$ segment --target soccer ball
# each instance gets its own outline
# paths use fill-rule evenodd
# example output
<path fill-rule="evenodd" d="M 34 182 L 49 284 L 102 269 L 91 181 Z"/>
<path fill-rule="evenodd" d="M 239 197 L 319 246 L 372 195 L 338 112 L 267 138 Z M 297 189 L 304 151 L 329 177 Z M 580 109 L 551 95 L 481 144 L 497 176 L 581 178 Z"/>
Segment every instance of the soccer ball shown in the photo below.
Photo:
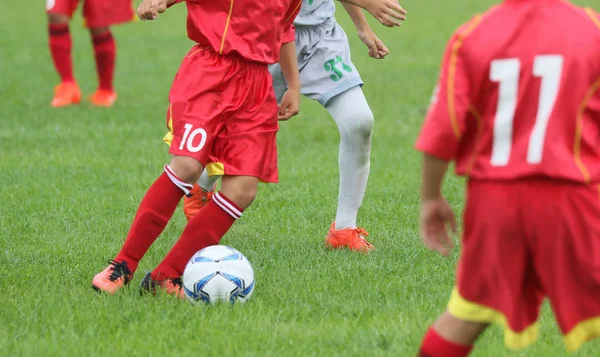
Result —
<path fill-rule="evenodd" d="M 189 261 L 183 273 L 183 285 L 186 297 L 193 303 L 201 301 L 207 304 L 211 304 L 221 301 L 232 303 L 238 302 L 242 303 L 247 301 L 251 296 L 255 286 L 253 269 L 247 258 L 240 252 L 230 247 L 222 245 L 213 245 L 205 248 L 197 252 Z"/>

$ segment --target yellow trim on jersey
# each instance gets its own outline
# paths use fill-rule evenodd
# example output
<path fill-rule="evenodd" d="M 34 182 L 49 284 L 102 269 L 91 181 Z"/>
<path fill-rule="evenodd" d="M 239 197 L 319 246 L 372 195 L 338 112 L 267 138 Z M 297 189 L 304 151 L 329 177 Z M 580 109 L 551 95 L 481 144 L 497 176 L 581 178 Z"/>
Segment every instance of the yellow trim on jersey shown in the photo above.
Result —
<path fill-rule="evenodd" d="M 600 30 L 600 21 L 592 8 L 588 7 L 587 6 L 584 10 L 586 13 L 591 19 Z"/>
<path fill-rule="evenodd" d="M 581 159 L 581 138 L 583 130 L 583 117 L 585 113 L 586 108 L 589 102 L 598 89 L 600 89 L 600 78 L 592 86 L 588 91 L 585 96 L 578 110 L 576 119 L 576 123 L 574 145 L 573 154 L 575 162 L 577 166 L 581 172 L 584 178 L 584 183 L 589 183 L 591 179 L 591 176 L 588 169 L 584 164 Z"/>
<path fill-rule="evenodd" d="M 169 107 L 169 119 L 167 125 L 167 126 L 169 130 L 165 135 L 162 140 L 170 147 L 173 139 L 173 123 L 172 108 L 172 104 L 170 104 Z"/>
<path fill-rule="evenodd" d="M 206 169 L 210 177 L 211 176 L 215 176 L 215 175 L 219 176 L 223 176 L 224 174 L 224 167 L 223 163 L 219 162 L 211 162 L 206 165 Z"/>
<path fill-rule="evenodd" d="M 566 348 L 568 352 L 575 352 L 581 347 L 583 343 L 589 340 L 600 337 L 600 317 L 596 317 L 583 321 L 578 324 L 567 334 L 563 338 Z"/>
<path fill-rule="evenodd" d="M 228 31 L 229 26 L 232 14 L 234 2 L 234 0 L 230 0 L 230 7 L 228 15 L 223 33 L 222 38 L 221 45 L 219 50 L 219 54 L 222 54 L 224 48 L 226 36 Z"/>
<path fill-rule="evenodd" d="M 480 140 L 483 127 L 482 122 L 482 117 L 478 110 L 474 107 L 470 105 L 469 112 L 475 117 L 477 124 L 477 136 L 474 144 L 474 148 L 470 159 L 466 169 L 466 175 L 469 176 L 471 172 L 474 165 L 475 160 L 477 156 L 477 147 L 479 144 L 479 140 Z"/>
<path fill-rule="evenodd" d="M 289 21 L 296 12 L 298 8 L 302 5 L 302 0 L 300 0 L 290 15 L 286 18 L 284 22 L 285 22 Z"/>
<path fill-rule="evenodd" d="M 471 34 L 474 29 L 478 26 L 481 21 L 481 15 L 477 15 L 471 22 L 466 30 L 458 34 L 458 37 L 452 47 L 449 63 L 447 86 L 447 92 L 448 110 L 453 131 L 457 139 L 461 139 L 461 131 L 457 116 L 454 95 L 454 88 L 456 77 L 456 73 L 458 57 L 458 52 L 467 36 Z"/>
<path fill-rule="evenodd" d="M 448 304 L 448 311 L 455 317 L 467 321 L 486 323 L 495 323 L 504 327 L 504 341 L 506 346 L 511 349 L 516 350 L 522 349 L 533 343 L 537 339 L 539 331 L 539 324 L 537 321 L 520 332 L 517 332 L 510 329 L 504 314 L 491 308 L 468 301 L 459 295 L 458 288 L 454 287 L 450 300 Z"/>

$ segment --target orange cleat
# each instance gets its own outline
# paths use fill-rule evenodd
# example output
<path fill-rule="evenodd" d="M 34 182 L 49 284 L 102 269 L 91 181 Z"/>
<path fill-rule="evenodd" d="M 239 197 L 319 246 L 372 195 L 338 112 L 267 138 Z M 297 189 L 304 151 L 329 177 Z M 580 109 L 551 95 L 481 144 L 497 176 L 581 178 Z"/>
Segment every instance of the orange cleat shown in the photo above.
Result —
<path fill-rule="evenodd" d="M 81 93 L 77 83 L 73 82 L 63 82 L 54 87 L 54 96 L 51 103 L 51 106 L 56 108 L 79 104 L 81 99 Z"/>
<path fill-rule="evenodd" d="M 193 188 L 190 192 L 190 197 L 186 196 L 184 199 L 184 213 L 188 221 L 198 213 L 200 209 L 210 202 L 215 191 L 216 183 L 212 191 L 206 191 L 197 184 L 195 184 Z"/>
<path fill-rule="evenodd" d="M 345 247 L 351 250 L 360 252 L 365 254 L 374 249 L 373 245 L 367 242 L 365 238 L 368 234 L 363 228 L 350 228 L 338 230 L 335 229 L 335 221 L 331 226 L 328 234 L 326 238 L 326 247 L 333 249 L 339 249 Z"/>
<path fill-rule="evenodd" d="M 113 90 L 99 89 L 91 95 L 90 94 L 89 100 L 92 105 L 102 107 L 109 107 L 113 106 L 117 99 L 117 93 Z"/>
<path fill-rule="evenodd" d="M 128 267 L 126 262 L 119 262 L 112 260 L 109 261 L 109 266 L 95 276 L 92 282 L 92 288 L 99 292 L 104 292 L 112 295 L 119 289 L 129 283 L 133 276 Z"/>
<path fill-rule="evenodd" d="M 182 282 L 180 278 L 172 279 L 168 279 L 160 281 L 156 281 L 152 280 L 151 276 L 151 272 L 147 272 L 140 285 L 140 294 L 142 295 L 148 293 L 156 294 L 157 289 L 163 290 L 166 294 L 171 295 L 177 297 L 181 299 L 185 299 L 185 291 L 184 293 Z"/>

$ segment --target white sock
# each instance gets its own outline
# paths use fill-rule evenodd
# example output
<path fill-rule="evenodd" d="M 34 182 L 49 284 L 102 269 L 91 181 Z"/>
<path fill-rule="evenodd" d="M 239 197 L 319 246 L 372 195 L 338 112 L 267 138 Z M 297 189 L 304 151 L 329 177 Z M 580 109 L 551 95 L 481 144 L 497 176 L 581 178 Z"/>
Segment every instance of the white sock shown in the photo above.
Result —
<path fill-rule="evenodd" d="M 197 182 L 198 184 L 204 191 L 209 192 L 214 190 L 215 189 L 215 185 L 217 181 L 217 180 L 222 176 L 218 175 L 209 176 L 207 169 L 205 168 Z"/>
<path fill-rule="evenodd" d="M 340 178 L 338 202 L 336 217 L 336 229 L 356 228 L 357 215 L 363 199 L 368 179 L 370 168 L 371 135 L 374 119 L 371 111 L 361 88 L 357 86 L 331 99 L 327 104 L 326 108 L 335 121 L 340 132 L 339 166 Z"/>

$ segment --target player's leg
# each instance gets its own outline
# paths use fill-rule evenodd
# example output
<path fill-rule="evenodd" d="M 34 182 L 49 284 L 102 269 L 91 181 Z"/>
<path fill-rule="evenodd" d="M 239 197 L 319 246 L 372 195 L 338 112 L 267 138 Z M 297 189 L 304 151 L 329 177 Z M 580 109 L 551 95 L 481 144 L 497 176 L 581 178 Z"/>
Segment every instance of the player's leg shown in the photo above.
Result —
<path fill-rule="evenodd" d="M 369 172 L 370 144 L 373 116 L 360 87 L 363 83 L 357 70 L 351 60 L 349 44 L 346 34 L 333 18 L 322 24 L 297 32 L 297 37 L 307 43 L 298 47 L 311 49 L 310 58 L 301 71 L 302 93 L 313 99 L 318 100 L 329 112 L 338 126 L 340 133 L 339 166 L 340 182 L 336 218 L 329 231 L 326 240 L 327 246 L 334 248 L 347 248 L 366 253 L 374 247 L 365 240 L 366 231 L 357 227 L 356 222 L 358 210 L 362 203 Z M 311 43 L 316 39 L 317 43 Z"/>
<path fill-rule="evenodd" d="M 483 331 L 487 328 L 488 324 L 461 320 L 453 316 L 446 310 L 428 330 L 423 339 L 418 357 L 460 357 L 467 356 L 470 352 L 474 343 Z"/>
<path fill-rule="evenodd" d="M 200 250 L 206 247 L 219 244 L 220 240 L 229 230 L 237 219 L 241 218 L 244 211 L 253 201 L 256 195 L 258 183 L 258 178 L 250 176 L 223 176 L 220 192 L 216 193 L 210 202 L 188 222 L 180 238 L 162 261 L 146 278 L 147 284 L 142 286 L 142 290 L 149 290 L 158 285 L 169 293 L 174 292 L 183 298 L 180 279 L 183 274 L 184 269 L 191 256 Z M 179 287 L 175 292 L 171 286 L 175 285 Z"/>
<path fill-rule="evenodd" d="M 117 96 L 113 86 L 113 78 L 115 66 L 116 52 L 116 42 L 108 26 L 96 27 L 90 28 L 90 31 L 94 54 L 98 79 L 98 88 L 89 98 L 91 103 L 97 106 L 110 107 L 115 103 Z"/>
<path fill-rule="evenodd" d="M 366 232 L 362 229 L 357 228 L 357 215 L 362 203 L 368 179 L 370 168 L 371 135 L 374 121 L 373 115 L 362 91 L 358 85 L 334 97 L 327 103 L 326 108 L 336 123 L 340 132 L 339 163 L 339 185 L 338 204 L 335 221 L 331 228 L 327 238 L 327 245 L 336 248 L 344 246 L 354 250 L 367 251 L 373 247 L 365 239 Z"/>
<path fill-rule="evenodd" d="M 98 89 L 90 97 L 90 102 L 94 105 L 106 107 L 111 106 L 115 103 L 117 96 L 113 86 L 113 77 L 115 68 L 116 48 L 116 42 L 110 30 L 110 26 L 131 21 L 133 18 L 132 0 L 113 0 L 109 1 L 101 0 L 85 0 L 84 5 L 83 12 L 87 26 L 90 30 L 96 64 L 97 72 L 99 82 Z"/>
<path fill-rule="evenodd" d="M 51 103 L 52 107 L 61 107 L 79 103 L 81 95 L 80 91 L 73 74 L 72 55 L 72 43 L 69 26 L 70 19 L 77 5 L 77 1 L 71 0 L 47 0 L 46 10 L 48 19 L 49 47 L 54 66 L 60 78 L 60 84 L 55 87 L 55 92 L 54 97 Z"/>
<path fill-rule="evenodd" d="M 457 352 L 462 351 L 463 356 L 467 354 L 472 344 L 489 323 L 498 323 L 504 327 L 505 343 L 511 349 L 520 349 L 533 342 L 537 337 L 538 330 L 537 321 L 543 295 L 532 261 L 532 256 L 527 239 L 528 228 L 524 214 L 528 209 L 528 185 L 510 184 L 505 183 L 469 181 L 467 191 L 467 202 L 464 217 L 464 231 L 462 239 L 462 254 L 458 265 L 456 287 L 453 292 L 446 312 L 436 322 L 424 338 L 421 352 L 421 356 L 441 357 L 454 356 L 443 352 L 454 346 Z"/>
<path fill-rule="evenodd" d="M 586 341 L 600 337 L 600 185 L 583 185 L 547 182 L 540 183 L 531 189 L 535 194 L 530 203 L 530 222 L 535 227 L 534 258 L 537 273 L 542 281 L 544 290 L 548 296 L 562 334 L 566 349 L 570 352 L 576 351 Z"/>
<path fill-rule="evenodd" d="M 202 170 L 202 166 L 195 158 L 183 156 L 174 156 L 169 165 L 165 165 L 164 171 L 150 187 L 144 196 L 138 209 L 127 237 L 121 250 L 105 269 L 94 277 L 92 284 L 97 291 L 103 291 L 111 294 L 128 283 L 136 270 L 139 262 L 150 247 L 162 232 L 172 216 L 183 195 L 189 193 L 193 185 L 189 183 L 196 181 Z"/>

